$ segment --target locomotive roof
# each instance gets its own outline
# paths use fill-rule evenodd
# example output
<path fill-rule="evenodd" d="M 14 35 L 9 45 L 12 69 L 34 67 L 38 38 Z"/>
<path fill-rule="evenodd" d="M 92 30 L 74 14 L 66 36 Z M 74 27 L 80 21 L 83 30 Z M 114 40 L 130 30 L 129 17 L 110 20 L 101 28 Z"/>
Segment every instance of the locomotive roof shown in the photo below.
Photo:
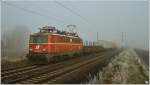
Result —
<path fill-rule="evenodd" d="M 50 26 L 46 26 L 42 28 L 40 28 L 40 32 L 32 34 L 33 35 L 53 35 L 64 36 L 69 37 L 80 38 L 77 33 L 75 33 L 71 32 L 73 33 L 65 31 L 61 31 L 55 28 L 55 27 Z"/>
<path fill-rule="evenodd" d="M 63 36 L 76 38 L 81 38 L 78 36 L 64 35 L 55 33 L 35 33 L 30 35 L 52 35 Z"/>

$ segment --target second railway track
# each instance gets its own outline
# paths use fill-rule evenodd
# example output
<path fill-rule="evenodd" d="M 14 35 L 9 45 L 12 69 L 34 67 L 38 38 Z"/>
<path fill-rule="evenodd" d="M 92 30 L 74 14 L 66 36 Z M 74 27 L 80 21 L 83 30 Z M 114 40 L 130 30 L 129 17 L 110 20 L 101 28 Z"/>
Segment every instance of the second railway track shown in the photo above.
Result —
<path fill-rule="evenodd" d="M 22 67 L 10 70 L 6 71 L 8 70 L 2 72 L 1 75 L 1 77 L 3 77 L 7 75 L 13 74 L 14 73 L 23 71 L 33 69 L 38 67 L 35 65 L 29 65 L 31 66 L 27 66 L 20 68 Z"/>

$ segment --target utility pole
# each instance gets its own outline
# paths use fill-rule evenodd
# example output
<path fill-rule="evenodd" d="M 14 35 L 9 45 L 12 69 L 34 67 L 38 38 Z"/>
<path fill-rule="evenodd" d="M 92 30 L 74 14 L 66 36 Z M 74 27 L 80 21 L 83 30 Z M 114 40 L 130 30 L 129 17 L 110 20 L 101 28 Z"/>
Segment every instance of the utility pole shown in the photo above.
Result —
<path fill-rule="evenodd" d="M 124 33 L 122 31 L 121 41 L 123 44 L 124 40 Z"/>
<path fill-rule="evenodd" d="M 122 32 L 121 40 L 122 46 L 123 48 L 125 45 L 125 38 L 126 36 L 124 32 Z"/>
<path fill-rule="evenodd" d="M 97 43 L 99 39 L 98 31 L 97 34 Z"/>

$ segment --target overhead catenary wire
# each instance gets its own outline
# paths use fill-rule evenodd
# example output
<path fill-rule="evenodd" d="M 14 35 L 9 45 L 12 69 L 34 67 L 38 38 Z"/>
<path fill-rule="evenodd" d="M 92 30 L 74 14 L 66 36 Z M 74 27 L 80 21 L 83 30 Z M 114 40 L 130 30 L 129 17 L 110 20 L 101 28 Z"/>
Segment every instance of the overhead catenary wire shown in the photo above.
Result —
<path fill-rule="evenodd" d="M 5 1 L 1 2 L 4 3 L 10 6 L 12 6 L 22 10 L 23 11 L 30 12 L 30 13 L 38 15 L 47 19 L 50 20 L 50 18 L 56 21 L 61 23 L 62 25 L 62 23 L 66 25 L 67 24 L 63 22 L 65 21 L 55 18 L 57 17 L 54 18 L 54 16 L 50 16 L 36 11 L 35 10 L 27 9 L 23 7 L 10 3 L 9 3 Z M 57 1 L 55 1 L 55 2 L 64 8 L 68 10 L 72 13 L 79 17 L 90 25 L 94 26 L 86 19 L 86 18 L 82 16 L 78 13 L 69 8 L 61 3 Z"/>
<path fill-rule="evenodd" d="M 56 14 L 52 14 L 53 18 L 54 18 L 62 22 L 66 22 L 65 21 L 59 18 L 57 17 L 59 16 L 53 16 Z M 52 12 L 48 10 L 40 7 L 39 5 L 38 8 L 38 9 L 42 10 L 44 12 Z"/>
<path fill-rule="evenodd" d="M 43 17 L 49 20 L 51 20 L 48 18 L 50 18 L 56 21 L 64 24 L 66 23 L 63 23 L 63 21 L 59 19 L 54 18 L 54 17 L 43 14 L 36 11 L 35 11 L 28 9 L 27 9 L 23 7 L 17 6 L 17 5 L 6 2 L 1 2 L 6 4 L 7 4 L 7 5 L 15 7 L 24 11 L 29 12 L 33 14 L 35 14 Z"/>
<path fill-rule="evenodd" d="M 72 13 L 73 14 L 74 14 L 79 17 L 87 23 L 91 25 L 94 25 L 90 23 L 92 22 L 87 21 L 89 20 L 87 19 L 78 13 L 69 8 L 60 2 L 56 1 L 55 2 L 55 3 L 66 9 Z"/>
<path fill-rule="evenodd" d="M 60 2 L 58 1 L 54 1 L 55 3 L 66 9 L 72 13 L 73 14 L 79 17 L 83 20 L 89 25 L 93 27 L 97 27 L 96 26 L 95 24 L 91 22 L 87 19 L 81 15 L 77 12 L 74 11 Z"/>
<path fill-rule="evenodd" d="M 45 9 L 40 7 L 40 6 L 37 7 L 40 9 L 44 12 L 45 11 L 50 12 L 50 10 Z M 74 24 L 68 24 L 65 26 L 70 25 L 76 25 Z M 78 34 L 78 29 L 76 27 L 76 31 Z M 66 27 L 64 31 L 67 31 L 67 29 Z M 58 17 L 56 16 L 52 16 L 56 18 Z M 61 21 L 66 22 L 64 20 Z M 62 31 L 63 31 L 63 30 L 62 29 Z"/>

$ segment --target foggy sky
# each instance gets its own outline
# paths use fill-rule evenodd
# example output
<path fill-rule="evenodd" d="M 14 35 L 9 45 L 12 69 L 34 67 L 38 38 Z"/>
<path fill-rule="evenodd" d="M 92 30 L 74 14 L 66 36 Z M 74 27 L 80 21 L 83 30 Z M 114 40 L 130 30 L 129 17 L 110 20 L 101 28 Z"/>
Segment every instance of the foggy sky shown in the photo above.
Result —
<path fill-rule="evenodd" d="M 59 3 L 61 3 L 70 9 L 75 12 L 75 13 L 73 13 L 53 1 L 16 1 L 10 2 L 12 1 L 5 1 L 9 3 L 11 4 L 1 3 L 3 4 L 2 5 L 2 36 L 9 31 L 7 30 L 13 30 L 13 28 L 19 25 L 29 27 L 33 34 L 33 32 L 37 32 L 39 27 L 41 27 L 47 25 L 55 26 L 59 29 L 61 30 L 66 28 L 66 25 L 71 24 L 75 24 L 77 27 L 79 34 L 83 39 L 84 40 L 92 41 L 96 41 L 96 34 L 98 31 L 99 35 L 99 39 L 111 41 L 119 43 L 121 42 L 121 33 L 124 32 L 125 36 L 124 40 L 127 46 L 132 47 L 140 48 L 144 49 L 148 49 L 148 2 L 146 1 L 63 1 Z M 77 13 L 82 16 L 82 18 L 77 15 L 78 14 L 74 14 Z M 17 7 L 25 8 L 21 9 Z"/>

